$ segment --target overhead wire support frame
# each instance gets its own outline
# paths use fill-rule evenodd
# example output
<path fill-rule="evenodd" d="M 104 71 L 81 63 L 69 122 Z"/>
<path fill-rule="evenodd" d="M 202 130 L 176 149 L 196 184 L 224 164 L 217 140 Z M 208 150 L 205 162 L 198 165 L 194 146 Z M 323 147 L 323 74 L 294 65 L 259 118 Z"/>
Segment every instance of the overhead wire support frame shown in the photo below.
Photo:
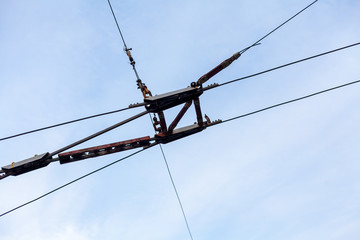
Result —
<path fill-rule="evenodd" d="M 221 63 L 206 74 L 199 78 L 197 82 L 191 83 L 191 87 L 159 95 L 153 97 L 151 93 L 140 79 L 135 68 L 135 62 L 130 51 L 132 49 L 127 47 L 114 13 L 110 1 L 108 0 L 109 5 L 124 44 L 124 48 L 136 75 L 137 79 L 137 84 L 143 94 L 146 111 L 143 112 L 87 137 L 51 153 L 44 153 L 25 160 L 2 167 L 0 174 L 0 179 L 10 175 L 17 175 L 40 168 L 47 166 L 51 162 L 56 160 L 53 156 L 60 153 L 120 126 L 146 114 L 151 112 L 158 115 L 160 119 L 160 128 L 154 127 L 159 133 L 154 136 L 155 143 L 167 143 L 201 131 L 207 127 L 221 122 L 221 120 L 213 122 L 205 115 L 206 121 L 203 121 L 200 107 L 199 96 L 205 91 L 221 85 L 216 84 L 203 88 L 203 84 L 215 75 L 230 65 L 234 61 L 240 57 L 242 53 L 255 46 L 262 40 L 278 29 L 317 1 L 315 1 L 276 28 L 252 45 L 235 54 Z M 189 107 L 193 100 L 194 103 L 198 122 L 193 125 L 178 129 L 174 129 Z M 185 105 L 171 124 L 167 129 L 163 111 L 178 105 L 185 103 Z M 105 151 L 103 145 L 95 149 L 97 151 Z M 137 104 L 131 105 L 128 107 L 137 107 L 143 104 Z M 88 151 L 88 155 L 83 157 L 90 157 L 89 148 L 83 151 Z M 93 156 L 98 156 L 94 152 Z M 140 144 L 138 146 L 144 146 Z"/>
<path fill-rule="evenodd" d="M 122 121 L 107 128 L 75 142 L 71 144 L 57 150 L 51 153 L 47 152 L 22 161 L 17 162 L 13 162 L 13 163 L 6 166 L 2 167 L 1 172 L 0 179 L 4 178 L 7 176 L 11 175 L 15 176 L 44 167 L 48 165 L 52 162 L 58 160 L 57 158 L 53 159 L 53 155 L 54 156 L 60 153 L 78 145 L 87 141 L 103 134 L 116 128 L 132 121 L 148 113 L 148 111 L 143 112 Z"/>
<path fill-rule="evenodd" d="M 348 86 L 355 84 L 360 83 L 360 79 L 355 81 L 351 82 L 331 88 L 318 92 L 298 98 L 281 103 L 274 105 L 261 109 L 248 113 L 228 119 L 224 120 L 222 123 L 228 122 L 255 114 L 277 107 L 297 101 L 303 100 L 303 99 L 312 97 L 316 95 L 322 94 L 326 92 L 331 91 Z M 112 165 L 116 163 L 132 156 L 145 150 L 146 149 L 142 149 L 138 151 L 137 151 L 111 163 L 106 165 L 91 172 L 82 176 L 63 185 L 59 187 L 54 189 L 51 191 L 21 205 L 5 212 L 0 214 L 0 217 L 4 216 L 18 209 L 23 207 L 44 197 L 61 189 L 62 188 L 82 179 L 91 175 Z M 2 170 L 0 170 L 0 173 L 2 173 Z"/>
<path fill-rule="evenodd" d="M 302 62 L 322 56 L 329 54 L 349 48 L 360 45 L 360 42 L 358 42 L 353 44 L 342 47 L 325 52 L 309 57 L 298 60 L 285 64 L 269 69 L 260 72 L 236 79 L 219 84 L 215 83 L 202 88 L 203 91 L 205 91 L 221 86 L 233 83 L 234 82 L 250 78 L 269 72 L 282 68 Z M 127 108 L 124 108 L 112 111 L 94 115 L 73 120 L 53 125 L 32 130 L 1 138 L 0 137 L 0 141 L 2 141 L 21 136 L 28 134 L 61 126 L 72 123 L 89 119 L 102 116 L 111 114 L 139 107 L 147 105 L 146 101 L 141 103 L 130 104 Z"/>
<path fill-rule="evenodd" d="M 0 179 L 4 178 L 10 175 L 15 176 L 44 167 L 55 161 L 60 160 L 60 164 L 80 160 L 91 157 L 95 157 L 130 149 L 138 147 L 144 147 L 144 148 L 160 143 L 168 143 L 204 130 L 208 126 L 216 124 L 220 121 L 210 122 L 209 120 L 204 122 L 202 118 L 199 100 L 199 96 L 203 93 L 202 87 L 190 87 L 176 91 L 146 98 L 144 100 L 146 110 L 140 113 L 102 130 L 55 151 L 50 153 L 49 152 L 38 155 L 28 159 L 10 164 L 1 168 Z M 133 141 L 128 145 L 126 146 L 127 143 L 119 143 L 108 146 L 104 145 L 73 151 L 69 153 L 60 154 L 67 150 L 103 134 L 132 121 L 150 112 L 155 113 L 161 116 L 164 123 L 160 129 L 159 134 L 156 134 L 154 138 L 150 139 L 143 139 L 140 141 Z M 185 113 L 189 106 L 182 109 L 176 118 L 167 130 L 163 111 L 186 102 L 186 106 L 192 101 L 194 101 L 198 123 L 183 128 L 175 129 L 176 126 Z M 59 158 L 54 158 L 52 157 L 59 154 Z M 149 140 L 155 141 L 152 144 Z"/>
<path fill-rule="evenodd" d="M 92 135 L 67 146 L 51 153 L 44 153 L 22 161 L 13 163 L 3 167 L 0 171 L 0 180 L 10 175 L 19 175 L 23 173 L 47 166 L 51 162 L 59 160 L 59 158 L 51 158 L 55 155 L 102 134 L 144 115 L 150 112 L 156 113 L 181 104 L 184 103 L 188 104 L 188 102 L 198 98 L 203 92 L 217 87 L 262 74 L 284 67 L 335 52 L 359 45 L 360 42 L 322 53 L 273 68 L 254 74 L 220 84 L 214 84 L 204 87 L 191 87 L 144 99 L 144 102 L 130 105 L 129 108 L 144 106 L 148 110 L 141 113 L 98 132 Z M 207 127 L 221 123 L 221 120 L 210 122 L 210 120 L 205 114 L 206 124 L 202 126 L 194 125 L 179 129 L 175 129 L 177 124 L 190 106 L 187 106 L 182 109 L 174 121 L 170 125 L 167 131 L 172 133 L 172 135 L 158 134 L 157 139 L 154 138 L 150 139 L 156 143 L 167 143 L 190 135 L 201 131 Z M 86 156 L 82 155 L 82 160 L 91 156 L 99 156 L 104 155 L 107 150 L 101 148 L 102 146 L 94 147 L 94 152 L 87 151 Z M 107 154 L 117 152 L 119 151 L 114 149 L 106 153 Z M 149 146 L 142 145 L 142 147 L 147 147 Z M 75 159 L 80 157 L 78 156 L 74 158 Z M 150 145 L 155 143 L 148 143 Z"/>

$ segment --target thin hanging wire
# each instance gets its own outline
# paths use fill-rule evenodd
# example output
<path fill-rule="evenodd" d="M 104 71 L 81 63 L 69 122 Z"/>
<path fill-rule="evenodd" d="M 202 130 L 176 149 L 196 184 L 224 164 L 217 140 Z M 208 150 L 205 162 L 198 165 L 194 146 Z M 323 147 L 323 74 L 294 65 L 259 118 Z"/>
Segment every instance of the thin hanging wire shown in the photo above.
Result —
<path fill-rule="evenodd" d="M 121 30 L 116 17 L 111 4 L 110 1 L 111 0 L 108 0 L 108 3 L 112 13 L 114 19 L 118 29 L 118 31 L 120 35 L 124 45 L 125 49 L 127 49 L 127 46 Z"/>
<path fill-rule="evenodd" d="M 190 229 L 185 212 L 175 185 L 167 160 L 162 147 L 163 146 L 159 145 L 162 153 L 163 158 L 165 162 L 170 179 L 178 200 L 184 219 L 190 238 L 193 240 L 193 238 Z M 131 62 L 130 63 L 132 66 L 138 81 L 142 82 L 141 81 L 137 72 L 135 65 L 135 61 L 133 60 L 129 51 L 132 50 L 127 47 L 126 43 L 124 38 L 117 20 L 111 4 L 110 0 L 107 0 L 118 29 L 120 35 L 123 42 L 126 53 L 128 56 Z M 152 123 L 152 119 L 150 113 L 149 114 Z"/>
<path fill-rule="evenodd" d="M 113 10 L 110 0 L 107 0 L 108 4 L 110 8 L 114 19 L 119 33 L 121 37 L 124 47 L 124 51 L 125 49 L 126 53 L 130 53 L 128 52 L 133 49 L 129 48 L 128 48 L 125 40 L 120 27 L 118 23 L 117 19 Z M 132 65 L 134 73 L 135 73 L 137 80 L 140 80 L 138 73 L 135 66 L 135 62 L 131 62 L 130 64 Z M 130 56 L 129 57 L 130 59 Z"/>
<path fill-rule="evenodd" d="M 161 144 L 159 144 L 159 146 L 161 150 L 166 166 L 168 173 L 172 183 L 173 188 L 176 194 L 178 202 L 180 206 L 184 220 L 185 221 L 188 232 L 191 239 L 192 240 L 193 240 L 193 238 L 188 222 L 183 206 L 174 181 L 168 164 L 166 157 Z"/>
<path fill-rule="evenodd" d="M 161 144 L 159 144 L 159 147 L 161 151 L 163 157 L 167 170 L 169 176 L 174 190 L 180 207 L 182 212 L 183 217 L 191 240 L 193 240 L 193 238 L 188 221 L 183 206 L 181 199 L 179 195 L 173 178 L 172 175 L 168 162 Z M 152 124 L 154 124 L 154 122 L 150 114 L 149 114 Z"/>

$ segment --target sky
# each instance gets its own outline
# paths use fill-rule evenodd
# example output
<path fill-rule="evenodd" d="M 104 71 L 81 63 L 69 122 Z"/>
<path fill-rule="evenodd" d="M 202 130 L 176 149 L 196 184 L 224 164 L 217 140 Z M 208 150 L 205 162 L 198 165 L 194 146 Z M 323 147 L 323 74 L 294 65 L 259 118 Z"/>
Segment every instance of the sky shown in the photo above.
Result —
<path fill-rule="evenodd" d="M 356 240 L 360 233 L 360 134 L 359 121 L 360 84 L 344 88 L 206 129 L 202 132 L 163 146 L 194 240 L 229 239 L 257 239 L 296 240 L 303 239 Z M 142 101 L 142 96 L 136 85 L 135 76 L 124 52 L 121 40 L 106 0 L 97 1 L 73 0 L 0 1 L 0 138 L 6 136 L 73 119 L 126 107 L 130 104 Z M 89 240 L 97 239 L 181 240 L 190 238 L 159 147 L 155 146 L 0 218 L 1 240 L 49 239 L 58 240 L 68 239 Z M 228 57 L 253 43 L 311 2 L 302 0 L 237 1 L 233 0 L 213 1 L 198 0 L 148 1 L 112 0 L 113 7 L 128 46 L 132 51 L 140 77 L 155 95 L 186 87 Z M 310 8 L 247 52 L 231 65 L 207 83 L 221 83 L 360 41 L 360 2 L 353 0 L 320 0 Z M 200 99 L 202 111 L 212 119 L 227 119 L 285 101 L 360 79 L 358 64 L 360 50 L 359 46 L 205 92 Z M 76 178 L 134 152 L 129 151 L 63 165 L 54 162 L 47 167 L 16 177 L 10 176 L 0 182 L 0 214 L 44 194 Z M 132 110 L 77 123 L 0 142 L 0 167 L 46 152 L 51 152 L 129 117 L 143 110 Z M 145 136 L 154 136 L 149 116 L 145 116 L 73 149 L 88 147 Z M 197 120 L 192 107 L 179 125 L 186 126 Z M 169 122 L 175 115 L 178 107 L 164 112 Z"/>

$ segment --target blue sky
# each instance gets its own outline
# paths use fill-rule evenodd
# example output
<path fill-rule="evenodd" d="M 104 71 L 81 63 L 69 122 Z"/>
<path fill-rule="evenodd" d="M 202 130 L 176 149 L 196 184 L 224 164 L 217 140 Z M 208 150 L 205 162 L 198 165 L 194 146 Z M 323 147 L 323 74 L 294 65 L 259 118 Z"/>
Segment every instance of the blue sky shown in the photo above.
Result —
<path fill-rule="evenodd" d="M 358 239 L 360 222 L 359 108 L 360 84 L 349 87 L 207 129 L 200 133 L 163 146 L 195 239 L 292 239 Z M 0 80 L 1 137 L 72 119 L 125 107 L 142 99 L 109 8 L 106 1 L 71 0 L 0 1 Z M 240 1 L 231 0 L 217 1 L 114 1 L 113 6 L 128 46 L 132 48 L 140 76 L 153 93 L 162 93 L 185 87 L 235 52 L 247 47 L 311 2 L 302 0 Z M 1 239 L 78 239 L 82 240 L 97 239 L 190 239 L 159 148 L 154 147 L 55 193 L 26 207 L 0 218 Z M 213 119 L 225 119 L 348 82 L 360 79 L 358 64 L 360 46 L 203 93 L 200 100 L 203 112 Z M 360 2 L 347 0 L 339 1 L 328 0 L 319 2 L 242 56 L 228 68 L 209 81 L 220 83 L 359 41 Z M 4 212 L 130 153 L 125 152 L 66 165 L 52 164 L 45 168 L 20 176 L 7 178 L 0 182 L 1 190 L 0 212 Z M 1 142 L 1 166 L 59 148 L 137 113 L 138 109 Z M 146 116 L 80 146 L 86 147 L 154 134 L 149 118 Z M 195 122 L 194 109 L 190 109 L 181 126 Z M 165 113 L 170 119 L 177 111 L 170 110 Z"/>

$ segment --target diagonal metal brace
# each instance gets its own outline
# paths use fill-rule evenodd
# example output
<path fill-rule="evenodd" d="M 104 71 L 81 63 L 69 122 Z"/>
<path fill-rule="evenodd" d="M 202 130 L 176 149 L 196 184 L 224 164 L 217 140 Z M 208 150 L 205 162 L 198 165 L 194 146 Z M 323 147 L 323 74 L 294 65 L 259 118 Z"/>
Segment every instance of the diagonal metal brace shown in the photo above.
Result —
<path fill-rule="evenodd" d="M 191 105 L 192 103 L 192 101 L 189 101 L 185 103 L 185 104 L 178 114 L 174 120 L 170 125 L 168 129 L 168 133 L 172 133 L 175 128 L 179 122 Z"/>

